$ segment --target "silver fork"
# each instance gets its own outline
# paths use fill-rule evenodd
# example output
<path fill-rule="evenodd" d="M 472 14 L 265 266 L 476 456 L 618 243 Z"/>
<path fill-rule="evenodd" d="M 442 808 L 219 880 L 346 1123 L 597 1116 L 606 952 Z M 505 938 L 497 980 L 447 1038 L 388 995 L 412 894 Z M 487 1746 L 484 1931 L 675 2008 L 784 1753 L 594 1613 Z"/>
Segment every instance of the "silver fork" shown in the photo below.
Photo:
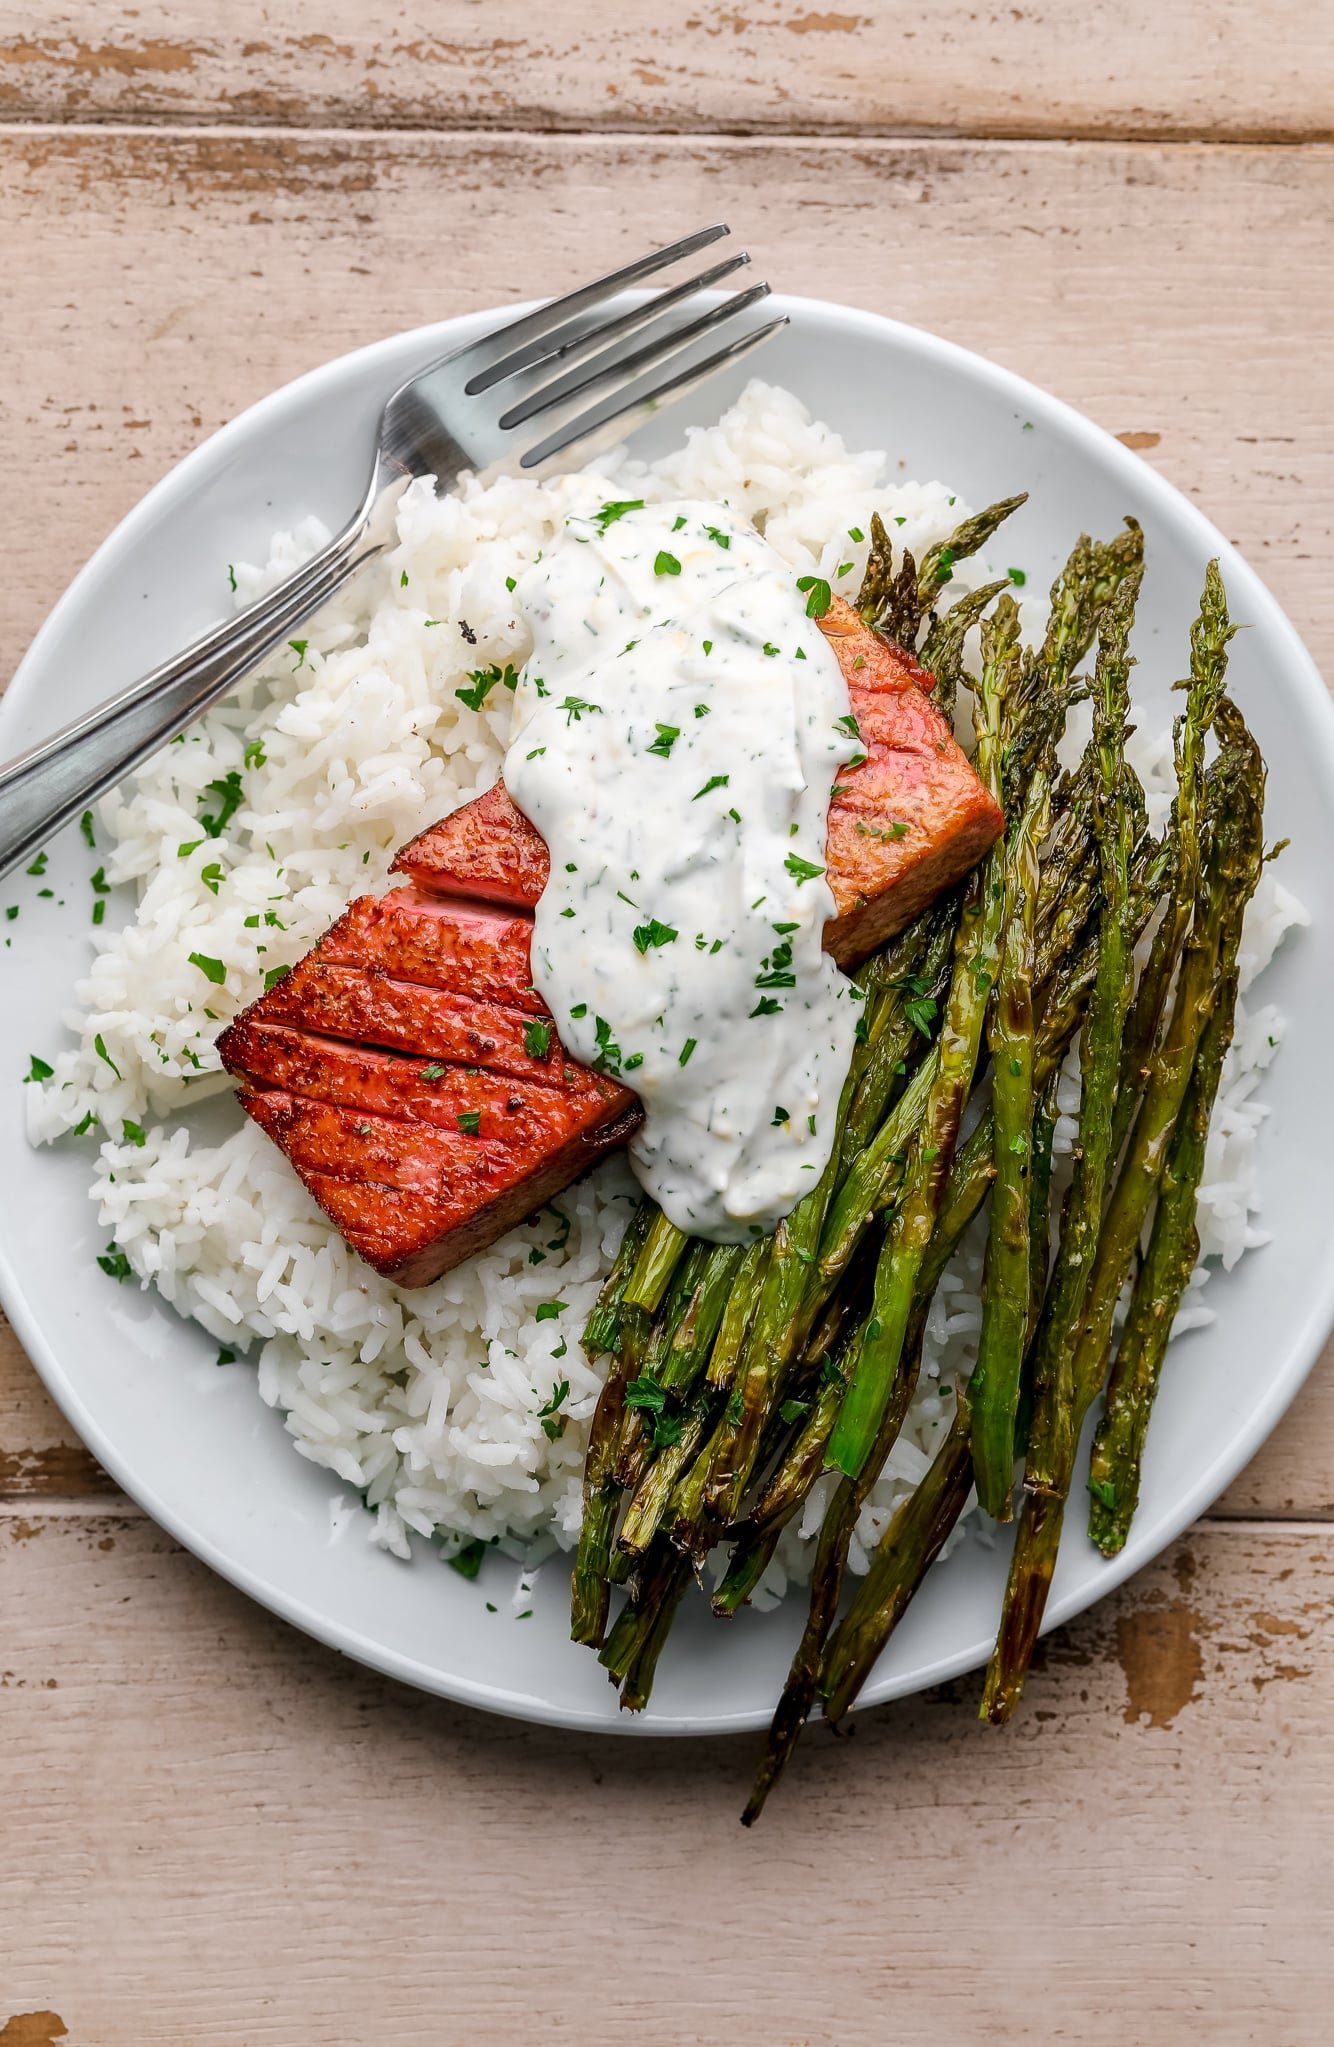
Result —
<path fill-rule="evenodd" d="M 387 494 L 414 477 L 432 474 L 443 490 L 463 473 L 503 465 L 530 472 L 577 451 L 580 459 L 632 432 L 658 410 L 745 356 L 787 323 L 773 318 L 655 384 L 649 381 L 661 367 L 728 328 L 769 292 L 766 282 L 754 285 L 683 322 L 674 316 L 697 294 L 715 287 L 750 260 L 741 252 L 606 319 L 598 317 L 619 293 L 728 235 L 726 224 L 713 224 L 549 303 L 437 360 L 393 392 L 382 409 L 372 474 L 360 508 L 324 549 L 279 586 L 125 690 L 0 769 L 0 875 L 36 851 L 49 836 L 214 704 L 385 547 Z"/>

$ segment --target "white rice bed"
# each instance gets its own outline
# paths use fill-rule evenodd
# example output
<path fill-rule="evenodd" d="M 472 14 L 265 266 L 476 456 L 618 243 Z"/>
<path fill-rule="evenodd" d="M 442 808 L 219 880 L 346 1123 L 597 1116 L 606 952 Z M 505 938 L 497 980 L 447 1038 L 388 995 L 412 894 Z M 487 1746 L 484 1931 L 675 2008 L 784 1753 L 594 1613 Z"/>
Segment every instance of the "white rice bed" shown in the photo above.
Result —
<path fill-rule="evenodd" d="M 237 1112 L 219 1142 L 182 1112 L 229 1087 L 212 1046 L 220 1027 L 261 990 L 266 971 L 295 962 L 355 894 L 385 887 L 391 855 L 406 838 L 496 780 L 507 738 L 509 694 L 498 686 L 475 712 L 456 696 L 473 672 L 526 657 L 506 582 L 553 540 L 566 517 L 615 497 L 713 499 L 752 519 L 800 573 L 817 572 L 850 597 L 860 583 L 873 511 L 917 558 L 968 512 L 943 483 L 887 483 L 885 454 L 850 452 L 791 395 L 754 381 L 723 420 L 650 468 L 615 454 L 580 474 L 550 481 L 504 480 L 439 499 L 428 481 L 412 485 L 398 505 L 398 545 L 254 680 L 102 801 L 96 832 L 108 879 L 135 889 L 131 921 L 102 931 L 49 1083 L 25 1089 L 32 1141 L 51 1142 L 95 1115 L 101 1134 L 90 1193 L 134 1272 L 232 1352 L 254 1361 L 261 1398 L 282 1412 L 298 1452 L 365 1495 L 370 1540 L 407 1557 L 410 1533 L 441 1537 L 444 1553 L 477 1536 L 533 1558 L 578 1536 L 582 1452 L 602 1376 L 577 1343 L 637 1194 L 627 1167 L 613 1159 L 489 1250 L 426 1289 L 402 1293 L 355 1258 L 273 1146 Z M 1264 1112 L 1254 1092 L 1282 1034 L 1276 1011 L 1242 1004 L 1211 1133 L 1199 1218 L 1203 1256 L 1229 1266 L 1260 1241 L 1254 1143 Z M 928 1323 L 921 1382 L 898 1443 L 867 1502 L 851 1552 L 853 1570 L 925 1469 L 953 1411 L 937 1386 L 971 1370 L 980 1320 L 981 1235 L 975 1229 L 942 1283 Z M 1247 922 L 1243 989 L 1303 912 L 1268 870 Z M 237 602 L 248 602 L 326 538 L 315 521 L 277 539 L 265 568 L 234 565 Z M 790 1528 L 760 1592 L 763 1601 L 805 1574 L 824 1499 L 818 1486 L 799 1525 Z M 1154 813 L 1166 811 L 1171 774 L 1170 743 L 1135 744 Z M 1209 1321 L 1202 1263 L 1178 1317 L 1177 1331 Z"/>

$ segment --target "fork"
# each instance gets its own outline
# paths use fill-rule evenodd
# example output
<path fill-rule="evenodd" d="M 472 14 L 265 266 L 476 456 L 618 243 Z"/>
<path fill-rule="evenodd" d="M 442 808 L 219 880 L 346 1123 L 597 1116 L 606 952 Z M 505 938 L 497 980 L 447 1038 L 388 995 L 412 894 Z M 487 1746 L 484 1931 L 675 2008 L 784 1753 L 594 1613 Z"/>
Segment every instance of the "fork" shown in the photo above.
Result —
<path fill-rule="evenodd" d="M 430 474 L 443 490 L 463 474 L 503 466 L 529 473 L 612 444 L 725 368 L 733 365 L 787 324 L 786 317 L 773 318 L 655 384 L 648 382 L 661 367 L 729 328 L 770 291 L 765 282 L 740 290 L 684 322 L 675 317 L 698 294 L 715 287 L 750 261 L 743 251 L 618 312 L 610 304 L 620 293 L 729 235 L 727 224 L 715 223 L 538 308 L 434 361 L 392 393 L 381 411 L 371 477 L 359 508 L 331 541 L 285 581 L 131 686 L 0 768 L 0 875 L 36 851 L 47 838 L 218 701 L 390 543 L 388 511 L 406 481 Z"/>

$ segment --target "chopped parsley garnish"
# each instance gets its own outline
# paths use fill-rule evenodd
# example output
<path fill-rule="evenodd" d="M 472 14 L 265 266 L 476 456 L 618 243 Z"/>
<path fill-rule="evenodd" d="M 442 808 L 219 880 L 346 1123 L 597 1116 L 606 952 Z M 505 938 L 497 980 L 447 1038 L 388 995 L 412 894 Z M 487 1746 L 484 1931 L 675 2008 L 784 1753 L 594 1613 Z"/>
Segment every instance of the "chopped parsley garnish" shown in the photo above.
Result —
<path fill-rule="evenodd" d="M 425 1082 L 432 1082 L 444 1077 L 448 1069 L 445 1065 L 433 1062 L 422 1069 L 419 1078 Z"/>
<path fill-rule="evenodd" d="M 574 696 L 567 696 L 558 707 L 567 712 L 567 726 L 572 723 L 581 721 L 584 714 L 601 714 L 602 708 L 599 704 Z"/>
<path fill-rule="evenodd" d="M 102 1271 L 120 1283 L 132 1277 L 132 1268 L 126 1254 L 116 1246 L 114 1241 L 109 1244 L 105 1253 L 98 1256 L 96 1262 Z"/>
<path fill-rule="evenodd" d="M 937 1005 L 930 992 L 931 982 L 926 976 L 916 975 L 893 982 L 889 985 L 904 997 L 902 1008 L 907 1021 L 923 1036 L 930 1038 L 937 1011 Z"/>
<path fill-rule="evenodd" d="M 711 654 L 713 645 L 713 641 L 705 638 L 702 642 L 703 653 L 707 656 Z M 709 707 L 700 707 L 696 706 L 696 716 L 704 714 Z"/>
<path fill-rule="evenodd" d="M 291 968 L 287 966 L 277 966 L 266 970 L 264 977 L 264 990 L 266 993 L 291 972 Z"/>
<path fill-rule="evenodd" d="M 94 1049 L 98 1057 L 108 1065 L 118 1080 L 123 1078 L 120 1070 L 107 1051 L 102 1034 L 98 1032 L 94 1039 Z"/>
<path fill-rule="evenodd" d="M 44 1081 L 53 1077 L 54 1068 L 37 1055 L 30 1055 L 30 1068 L 28 1073 L 25 1077 L 25 1083 Z"/>
<path fill-rule="evenodd" d="M 92 909 L 91 920 L 94 926 L 99 926 L 103 923 L 105 914 L 105 901 L 100 898 L 94 902 Z"/>
<path fill-rule="evenodd" d="M 621 1050 L 612 1037 L 610 1023 L 604 1018 L 595 1015 L 595 1038 L 597 1049 L 593 1065 L 614 1074 L 621 1070 L 622 1058 Z"/>
<path fill-rule="evenodd" d="M 403 569 L 400 574 L 399 587 L 404 588 L 408 587 L 409 579 L 407 569 Z"/>
<path fill-rule="evenodd" d="M 807 595 L 806 616 L 818 620 L 826 614 L 832 604 L 832 594 L 829 582 L 823 578 L 807 575 L 797 579 L 797 590 Z"/>
<path fill-rule="evenodd" d="M 766 642 L 763 646 L 763 652 L 766 657 L 772 658 L 778 656 L 780 649 L 776 644 Z"/>
<path fill-rule="evenodd" d="M 855 739 L 860 740 L 861 736 L 859 726 L 855 714 L 850 712 L 839 717 L 836 721 L 839 728 Z"/>
<path fill-rule="evenodd" d="M 685 1042 L 679 1055 L 678 1062 L 683 1068 L 688 1062 L 697 1044 L 697 1040 L 689 1037 Z"/>
<path fill-rule="evenodd" d="M 660 550 L 655 557 L 654 566 L 654 575 L 679 575 L 681 571 L 681 565 L 679 560 L 667 550 Z"/>
<path fill-rule="evenodd" d="M 779 1410 L 780 1417 L 783 1422 L 790 1425 L 802 1418 L 809 1411 L 810 1401 L 794 1398 L 789 1398 L 781 1403 Z"/>
<path fill-rule="evenodd" d="M 848 529 L 848 536 L 856 543 L 861 543 L 864 539 L 864 532 L 859 528 L 853 527 Z"/>
<path fill-rule="evenodd" d="M 725 550 L 730 549 L 731 536 L 716 526 L 706 525 L 704 529 L 707 535 L 721 548 Z"/>
<path fill-rule="evenodd" d="M 680 728 L 655 721 L 657 737 L 646 749 L 649 754 L 665 759 L 669 757 L 673 746 L 680 735 Z"/>
<path fill-rule="evenodd" d="M 698 719 L 710 714 L 711 706 L 704 704 L 696 704 L 694 707 L 694 716 Z"/>
<path fill-rule="evenodd" d="M 630 500 L 626 501 L 611 501 L 603 505 L 592 517 L 594 523 L 598 525 L 600 532 L 604 535 L 610 525 L 632 511 L 643 508 L 644 500 Z"/>
<path fill-rule="evenodd" d="M 26 871 L 29 875 L 39 877 L 45 873 L 47 865 L 48 856 L 45 851 L 40 851 L 28 866 Z"/>
<path fill-rule="evenodd" d="M 253 740 L 246 743 L 243 758 L 245 768 L 252 769 L 264 766 L 266 761 L 266 752 L 263 740 Z"/>
<path fill-rule="evenodd" d="M 71 1134 L 77 1137 L 86 1134 L 98 1125 L 99 1119 L 95 1112 L 89 1111 L 84 1116 L 73 1128 Z"/>
<path fill-rule="evenodd" d="M 710 778 L 691 800 L 696 802 L 717 788 L 728 786 L 730 778 L 728 774 L 717 774 Z"/>
<path fill-rule="evenodd" d="M 644 956 L 652 947 L 660 947 L 676 940 L 679 934 L 676 929 L 652 918 L 648 923 L 635 927 L 633 934 L 633 940 L 637 950 Z"/>
<path fill-rule="evenodd" d="M 787 872 L 800 883 L 812 879 L 817 878 L 825 872 L 824 867 L 805 860 L 795 853 L 789 853 L 785 859 L 784 865 Z"/>
<path fill-rule="evenodd" d="M 516 579 L 511 576 L 506 576 L 505 581 L 505 586 L 508 592 L 512 593 L 516 587 Z"/>
<path fill-rule="evenodd" d="M 762 1016 L 782 1013 L 783 1005 L 774 998 L 769 996 L 762 996 L 750 1014 L 751 1018 Z"/>
<path fill-rule="evenodd" d="M 470 672 L 470 687 L 459 687 L 455 689 L 455 696 L 475 712 L 480 711 L 491 690 L 499 684 L 512 691 L 517 688 L 518 674 L 508 662 L 504 667 L 493 665 L 488 669 Z"/>
<path fill-rule="evenodd" d="M 80 820 L 80 830 L 89 847 L 95 847 L 95 842 L 92 809 L 87 809 L 82 814 Z"/>
<path fill-rule="evenodd" d="M 478 1577 L 488 1544 L 481 1538 L 473 1538 L 465 1543 L 446 1559 L 452 1569 L 469 1581 L 474 1581 Z"/>
<path fill-rule="evenodd" d="M 203 867 L 200 872 L 200 879 L 207 888 L 216 896 L 223 876 L 223 869 L 219 863 L 214 862 Z"/>
<path fill-rule="evenodd" d="M 587 1003 L 581 1003 L 576 1005 L 572 1006 L 569 1013 L 572 1019 L 581 1019 L 587 1015 Z"/>
<path fill-rule="evenodd" d="M 223 985 L 226 978 L 226 969 L 222 962 L 215 957 L 193 952 L 188 955 L 189 962 L 197 967 L 213 985 Z"/>
<path fill-rule="evenodd" d="M 666 1396 L 662 1387 L 651 1377 L 644 1375 L 633 1380 L 627 1385 L 624 1397 L 625 1405 L 649 1413 L 660 1414 L 664 1408 Z"/>
<path fill-rule="evenodd" d="M 545 754 L 547 748 L 543 747 L 537 747 L 529 752 L 525 758 L 530 761 Z"/>
<path fill-rule="evenodd" d="M 141 1149 L 146 1144 L 146 1133 L 140 1124 L 130 1119 L 124 1119 L 122 1127 L 122 1141 L 133 1145 Z"/>
<path fill-rule="evenodd" d="M 851 573 L 854 564 L 851 561 L 840 564 L 836 572 L 836 576 L 840 579 Z"/>
<path fill-rule="evenodd" d="M 556 1319 L 566 1308 L 568 1304 L 558 1298 L 540 1303 L 536 1306 L 534 1318 L 538 1322 Z"/>
<path fill-rule="evenodd" d="M 558 1410 L 571 1391 L 568 1379 L 561 1379 L 553 1389 L 547 1400 L 538 1410 L 538 1418 L 549 1440 L 555 1441 L 563 1434 L 567 1418 L 558 1414 Z"/>
<path fill-rule="evenodd" d="M 955 552 L 951 547 L 946 546 L 941 548 L 938 559 L 935 572 L 937 582 L 943 584 L 952 579 Z"/>
<path fill-rule="evenodd" d="M 230 588 L 233 593 L 236 593 L 238 586 L 233 563 L 227 564 L 227 574 Z"/>
<path fill-rule="evenodd" d="M 685 515 L 677 515 L 673 523 L 672 531 L 675 532 L 680 530 L 687 524 Z"/>
<path fill-rule="evenodd" d="M 524 1048 L 528 1056 L 535 1058 L 545 1058 L 549 1052 L 551 1039 L 551 1024 L 543 1019 L 530 1019 L 524 1026 Z"/>
<path fill-rule="evenodd" d="M 90 884 L 96 894 L 102 895 L 109 894 L 112 885 L 106 881 L 104 868 L 100 866 L 90 878 Z"/>
<path fill-rule="evenodd" d="M 1023 570 L 1016 567 L 1011 567 L 1006 571 L 1011 583 L 1017 587 L 1024 587 L 1026 583 L 1026 574 Z"/>
<path fill-rule="evenodd" d="M 622 1072 L 630 1072 L 643 1065 L 645 1056 L 641 1053 L 633 1053 L 623 1060 Z"/>
<path fill-rule="evenodd" d="M 771 1127 L 775 1127 L 790 1122 L 790 1114 L 786 1108 L 776 1105 L 774 1111 Z"/>
<path fill-rule="evenodd" d="M 299 669 L 306 664 L 306 658 L 309 647 L 309 639 L 292 639 L 287 643 L 289 647 L 298 657 L 295 667 Z"/>
<path fill-rule="evenodd" d="M 224 777 L 215 779 L 206 784 L 199 798 L 215 798 L 217 808 L 211 812 L 200 812 L 200 822 L 210 837 L 219 837 L 244 800 L 244 789 L 239 771 L 231 770 Z"/>
<path fill-rule="evenodd" d="M 481 1119 L 481 1112 L 477 1110 L 459 1112 L 456 1116 L 456 1124 L 461 1133 L 473 1136 L 480 1135 Z"/>

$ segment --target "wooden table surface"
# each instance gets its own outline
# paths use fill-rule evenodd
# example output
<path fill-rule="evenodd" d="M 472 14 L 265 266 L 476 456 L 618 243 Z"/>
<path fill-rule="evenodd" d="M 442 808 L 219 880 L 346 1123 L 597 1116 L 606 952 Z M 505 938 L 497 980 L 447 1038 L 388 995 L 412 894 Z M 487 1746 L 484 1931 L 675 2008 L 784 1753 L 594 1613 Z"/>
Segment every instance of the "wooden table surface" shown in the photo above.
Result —
<path fill-rule="evenodd" d="M 456 2042 L 845 2047 L 1009 2041 L 1326 2043 L 1334 1975 L 1334 1376 L 1319 1369 L 1284 1425 L 1212 1514 L 1128 1587 L 1049 1642 L 1016 1725 L 999 1735 L 977 1725 L 971 1682 L 865 1717 L 850 1748 L 813 1735 L 757 1833 L 735 1824 L 752 1744 L 599 1741 L 508 1724 L 416 1695 L 308 1642 L 208 1574 L 119 1494 L 80 1447 L 7 1331 L 0 1332 L 0 2047 Z M 1327 671 L 1334 674 L 1331 217 L 1334 213 L 1334 37 L 1299 0 L 939 2 L 936 8 L 703 0 L 677 13 L 632 0 L 329 0 L 316 12 L 264 0 L 48 0 L 40 7 L 0 3 L 0 326 L 6 371 L 0 601 L 5 673 L 79 563 L 160 474 L 223 420 L 293 374 L 378 335 L 471 307 L 552 291 L 704 220 L 726 214 L 776 284 L 902 315 L 1018 369 L 1089 412 L 1205 506 L 1264 573 Z"/>

